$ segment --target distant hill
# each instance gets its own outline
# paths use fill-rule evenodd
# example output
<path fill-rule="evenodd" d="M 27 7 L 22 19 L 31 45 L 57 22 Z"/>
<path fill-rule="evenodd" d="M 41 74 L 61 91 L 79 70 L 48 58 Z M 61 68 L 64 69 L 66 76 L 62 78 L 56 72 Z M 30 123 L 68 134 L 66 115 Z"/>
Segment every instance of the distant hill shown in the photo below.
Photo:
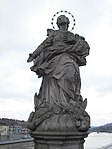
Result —
<path fill-rule="evenodd" d="M 7 118 L 0 118 L 0 125 L 9 126 L 10 125 L 14 126 L 12 125 L 18 125 L 25 126 L 26 124 L 26 123 L 23 119 L 22 121 L 20 120 L 11 119 Z"/>
<path fill-rule="evenodd" d="M 112 133 L 112 123 L 108 123 L 106 124 L 101 126 L 93 127 L 90 128 L 90 132 L 105 132 Z"/>

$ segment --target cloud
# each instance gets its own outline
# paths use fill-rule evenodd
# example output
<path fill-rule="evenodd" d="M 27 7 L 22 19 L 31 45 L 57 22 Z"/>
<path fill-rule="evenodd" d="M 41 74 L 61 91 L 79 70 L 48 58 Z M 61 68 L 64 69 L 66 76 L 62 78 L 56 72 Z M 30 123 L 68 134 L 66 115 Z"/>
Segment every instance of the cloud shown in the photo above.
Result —
<path fill-rule="evenodd" d="M 26 120 L 27 120 L 30 112 L 32 111 L 34 106 L 33 105 L 33 101 L 29 100 L 31 101 L 25 101 L 27 100 L 23 101 L 16 100 L 13 98 L 14 99 L 10 98 L 6 98 L 4 99 L 0 99 L 0 102 L 3 104 L 0 104 L 0 112 L 1 110 L 0 115 L 0 117 L 5 117 L 17 119 L 23 120 L 21 119 Z M 4 109 L 5 106 L 5 111 Z"/>
<path fill-rule="evenodd" d="M 99 96 L 99 92 L 97 91 L 93 88 L 90 88 L 86 90 L 83 90 L 82 95 L 87 98 L 88 102 L 86 111 L 88 112 L 91 118 L 91 125 L 95 125 L 94 126 L 98 125 L 102 125 L 108 123 L 106 122 L 111 123 L 111 112 L 112 114 L 111 105 L 111 100 L 112 94 L 110 93 L 109 93 L 104 96 Z"/>
<path fill-rule="evenodd" d="M 79 34 L 85 37 L 87 41 L 90 45 L 90 54 L 87 58 L 87 64 L 85 67 L 81 67 L 82 91 L 83 96 L 88 98 L 88 104 L 87 108 L 88 112 L 92 117 L 92 124 L 99 124 L 107 122 L 105 120 L 110 121 L 111 113 L 111 101 L 112 93 L 111 95 L 112 85 L 111 81 L 112 79 L 111 61 L 112 49 L 111 39 L 112 31 L 112 20 L 111 16 L 112 8 L 112 4 L 111 0 L 103 0 L 90 1 L 86 0 L 85 2 L 74 0 L 53 0 L 44 0 L 40 1 L 34 0 L 18 0 L 20 1 L 11 0 L 9 1 L 5 0 L 0 2 L 0 17 L 1 21 L 0 28 L 0 38 L 1 36 L 0 45 L 0 85 L 0 109 L 2 118 L 5 112 L 7 116 L 16 118 L 20 118 L 26 119 L 27 115 L 33 108 L 33 99 L 34 93 L 39 91 L 41 80 L 37 78 L 36 74 L 30 71 L 30 67 L 32 63 L 27 64 L 28 54 L 34 51 L 39 44 L 46 38 L 46 32 L 47 28 L 52 28 L 51 24 L 51 20 L 53 16 L 57 11 L 64 10 L 70 11 L 74 16 L 76 20 L 76 24 L 74 32 Z M 99 123 L 97 122 L 99 118 Z"/>
<path fill-rule="evenodd" d="M 100 5 L 96 6 L 99 8 L 98 12 L 98 16 L 96 16 L 96 21 L 92 22 L 93 24 L 89 30 L 89 31 L 87 34 L 88 42 L 90 46 L 90 54 L 87 58 L 87 63 L 86 67 L 82 67 L 81 70 L 82 83 L 82 87 L 84 90 L 90 88 L 96 90 L 99 96 L 105 96 L 109 94 L 111 94 L 112 86 L 111 79 L 112 81 L 112 69 L 110 69 L 112 61 L 111 57 L 112 53 L 111 35 L 112 33 L 112 19 L 110 13 L 112 10 L 112 5 L 110 5 L 110 1 L 106 1 L 105 3 L 98 3 L 102 1 L 97 1 L 96 3 Z M 96 14 L 97 10 L 95 13 Z"/>
<path fill-rule="evenodd" d="M 32 91 L 37 90 L 40 88 L 36 86 L 39 86 L 40 84 L 41 81 L 37 79 L 37 76 L 31 72 L 29 67 L 26 61 L 27 59 L 27 55 L 24 54 L 24 52 L 19 53 L 17 52 L 10 53 L 10 51 L 7 51 L 3 57 L 1 57 L 0 62 L 1 62 L 0 69 L 1 70 L 0 77 L 1 82 L 0 85 L 0 91 L 1 89 L 0 96 L 2 98 L 14 98 L 16 100 L 28 100 L 29 95 L 31 96 Z M 37 85 L 38 83 L 39 85 Z"/>

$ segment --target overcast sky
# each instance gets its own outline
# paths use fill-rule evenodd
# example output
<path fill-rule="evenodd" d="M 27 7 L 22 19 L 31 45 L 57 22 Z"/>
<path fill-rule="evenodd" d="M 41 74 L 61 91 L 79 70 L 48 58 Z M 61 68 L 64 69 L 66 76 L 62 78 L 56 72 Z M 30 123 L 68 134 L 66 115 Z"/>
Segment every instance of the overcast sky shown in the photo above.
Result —
<path fill-rule="evenodd" d="M 86 40 L 90 46 L 90 54 L 87 58 L 87 65 L 83 67 L 80 67 L 82 83 L 82 87 L 81 91 L 83 97 L 88 99 L 88 103 L 86 111 L 90 114 L 91 118 L 91 125 L 102 125 L 106 123 L 112 122 L 112 56 L 112 0 L 0 0 L 0 117 L 11 118 L 23 120 L 27 120 L 30 112 L 34 110 L 33 96 L 40 89 L 41 79 L 37 78 L 36 74 L 30 71 L 31 63 L 26 63 L 29 53 L 33 52 L 36 48 L 46 37 L 46 32 L 47 28 L 52 28 L 51 24 L 51 20 L 54 14 L 58 11 L 62 10 L 66 10 L 72 13 L 76 20 L 76 24 L 75 29 L 71 32 L 84 36 Z"/>

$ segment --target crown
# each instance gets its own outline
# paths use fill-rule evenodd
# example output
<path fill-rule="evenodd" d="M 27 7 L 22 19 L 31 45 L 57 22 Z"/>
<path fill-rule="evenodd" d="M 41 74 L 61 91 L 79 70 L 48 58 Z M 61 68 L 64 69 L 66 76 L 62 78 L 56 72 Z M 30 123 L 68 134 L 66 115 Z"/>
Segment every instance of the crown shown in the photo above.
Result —
<path fill-rule="evenodd" d="M 74 17 L 70 12 L 61 10 L 62 11 L 59 11 L 55 14 L 53 15 L 51 24 L 53 28 L 54 29 L 55 29 L 54 24 L 54 19 L 58 14 L 63 13 L 68 14 L 72 17 L 73 21 L 73 25 L 70 31 L 72 31 L 74 29 L 75 23 L 75 18 Z"/>

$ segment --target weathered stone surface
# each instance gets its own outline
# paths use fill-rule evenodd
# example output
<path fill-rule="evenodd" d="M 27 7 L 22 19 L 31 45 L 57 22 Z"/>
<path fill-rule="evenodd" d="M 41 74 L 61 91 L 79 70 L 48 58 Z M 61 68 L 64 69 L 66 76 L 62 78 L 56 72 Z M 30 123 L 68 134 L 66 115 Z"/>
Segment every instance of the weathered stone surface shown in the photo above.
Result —
<path fill-rule="evenodd" d="M 53 148 L 60 149 L 73 148 L 82 149 L 83 147 L 84 138 L 87 137 L 87 132 L 90 126 L 90 117 L 85 110 L 87 105 L 87 99 L 83 99 L 80 92 L 81 90 L 81 82 L 79 66 L 83 66 L 86 65 L 86 58 L 89 54 L 89 50 L 90 48 L 84 37 L 78 35 L 68 31 L 69 20 L 66 16 L 62 15 L 57 18 L 57 23 L 59 30 L 48 29 L 47 32 L 48 37 L 41 43 L 33 53 L 29 54 L 29 58 L 28 58 L 27 62 L 31 62 L 33 60 L 34 63 L 30 70 L 33 71 L 39 76 L 37 77 L 42 77 L 42 83 L 40 89 L 39 94 L 35 93 L 34 97 L 34 101 L 35 109 L 30 115 L 27 123 L 27 127 L 31 130 L 31 134 L 35 139 L 35 149 L 49 149 Z M 46 133 L 54 134 L 46 137 Z M 44 142 L 39 144 L 39 140 Z M 39 136 L 40 131 L 43 133 Z M 57 139 L 54 137 L 58 137 Z"/>
<path fill-rule="evenodd" d="M 84 133 L 64 132 L 63 133 L 57 132 L 37 132 L 37 131 L 30 134 L 36 139 L 34 139 L 35 145 L 35 149 L 82 149 L 84 148 L 83 144 L 84 142 L 84 138 L 88 136 L 88 133 L 82 132 Z"/>

